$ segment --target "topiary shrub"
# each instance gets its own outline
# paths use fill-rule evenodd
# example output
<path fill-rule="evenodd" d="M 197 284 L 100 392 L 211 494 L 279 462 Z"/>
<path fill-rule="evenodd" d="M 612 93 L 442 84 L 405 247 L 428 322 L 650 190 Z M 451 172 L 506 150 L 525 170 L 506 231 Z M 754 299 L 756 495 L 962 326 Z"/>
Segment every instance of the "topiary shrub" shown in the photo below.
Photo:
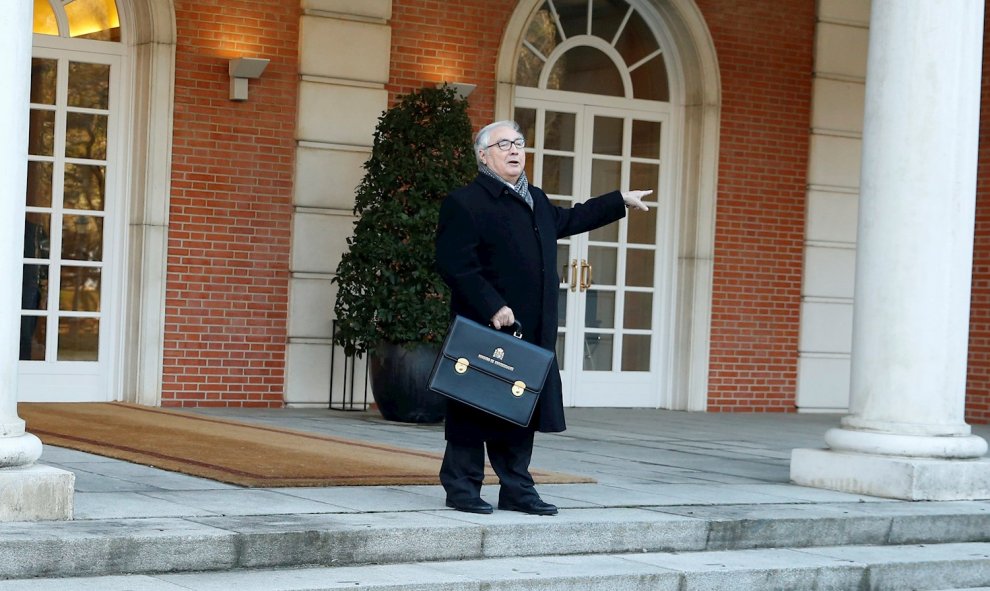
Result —
<path fill-rule="evenodd" d="M 377 124 L 371 156 L 364 166 L 366 173 L 357 190 L 354 212 L 359 217 L 334 279 L 338 289 L 334 310 L 337 320 L 334 342 L 351 355 L 373 350 L 379 343 L 441 343 L 449 320 L 449 290 L 435 270 L 434 238 L 441 200 L 452 190 L 469 182 L 478 173 L 473 153 L 471 124 L 467 114 L 467 101 L 457 97 L 453 89 L 445 86 L 441 88 L 425 88 L 400 97 L 396 105 L 384 113 Z"/>

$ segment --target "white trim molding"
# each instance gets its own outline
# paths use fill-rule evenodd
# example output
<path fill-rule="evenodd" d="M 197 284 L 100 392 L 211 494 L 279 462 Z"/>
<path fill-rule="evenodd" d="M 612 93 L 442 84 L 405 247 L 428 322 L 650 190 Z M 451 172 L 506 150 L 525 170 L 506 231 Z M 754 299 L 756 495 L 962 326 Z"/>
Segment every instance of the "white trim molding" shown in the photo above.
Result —
<path fill-rule="evenodd" d="M 159 406 L 161 399 L 165 314 L 165 283 L 167 260 L 168 218 L 170 189 L 174 95 L 176 27 L 173 0 L 133 0 L 118 3 L 128 51 L 133 100 L 131 116 L 131 158 L 128 183 L 130 198 L 128 206 L 128 259 L 126 263 L 126 296 L 122 342 L 123 370 L 117 386 L 123 400 L 151 406 Z"/>

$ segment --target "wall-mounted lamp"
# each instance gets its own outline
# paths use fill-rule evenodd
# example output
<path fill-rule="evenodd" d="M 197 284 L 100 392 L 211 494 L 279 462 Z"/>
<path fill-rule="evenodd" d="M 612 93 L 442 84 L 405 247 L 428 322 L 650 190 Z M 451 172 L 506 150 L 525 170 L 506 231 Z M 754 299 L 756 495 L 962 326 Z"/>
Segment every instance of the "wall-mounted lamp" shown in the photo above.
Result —
<path fill-rule="evenodd" d="M 446 85 L 453 89 L 458 98 L 465 99 L 475 90 L 476 86 L 475 84 L 456 82 L 442 82 L 437 84 L 438 89 Z"/>
<path fill-rule="evenodd" d="M 229 100 L 240 101 L 244 101 L 248 99 L 248 79 L 254 79 L 259 78 L 264 71 L 270 60 L 262 58 L 237 58 L 229 60 L 230 91 Z"/>

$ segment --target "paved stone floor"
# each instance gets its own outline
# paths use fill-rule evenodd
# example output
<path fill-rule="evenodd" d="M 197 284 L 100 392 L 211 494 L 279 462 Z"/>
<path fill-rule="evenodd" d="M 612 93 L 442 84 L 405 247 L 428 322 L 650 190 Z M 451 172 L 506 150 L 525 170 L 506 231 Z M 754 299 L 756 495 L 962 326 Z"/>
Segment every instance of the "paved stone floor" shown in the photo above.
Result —
<path fill-rule="evenodd" d="M 823 433 L 839 423 L 839 415 L 716 414 L 634 409 L 568 409 L 569 430 L 560 434 L 537 434 L 533 468 L 567 472 L 593 477 L 597 484 L 542 485 L 538 489 L 547 500 L 565 508 L 655 505 L 847 502 L 853 500 L 882 502 L 886 500 L 795 486 L 788 483 L 790 450 L 796 447 L 823 447 Z M 159 517 L 436 510 L 443 508 L 443 490 L 438 486 L 401 486 L 249 489 L 70 450 L 47 446 L 40 461 L 76 473 L 75 518 L 81 520 Z M 386 422 L 374 413 L 333 411 L 318 409 L 214 409 L 196 411 L 205 414 L 440 453 L 444 446 L 442 425 L 414 425 Z M 497 488 L 487 485 L 482 494 L 490 501 L 497 499 Z M 990 427 L 975 426 L 973 432 L 990 438 Z"/>

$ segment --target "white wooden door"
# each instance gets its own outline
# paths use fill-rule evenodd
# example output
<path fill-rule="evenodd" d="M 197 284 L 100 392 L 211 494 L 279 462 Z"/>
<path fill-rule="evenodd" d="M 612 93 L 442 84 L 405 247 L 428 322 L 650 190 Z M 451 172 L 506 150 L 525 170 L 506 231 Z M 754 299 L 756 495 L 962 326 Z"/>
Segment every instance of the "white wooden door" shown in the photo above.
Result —
<path fill-rule="evenodd" d="M 67 50 L 56 47 L 35 47 L 32 65 L 28 178 L 26 189 L 18 398 L 22 401 L 99 401 L 113 399 L 110 383 L 119 298 L 118 270 L 120 190 L 117 145 L 120 55 Z M 54 46 L 64 42 L 54 38 Z"/>
<path fill-rule="evenodd" d="M 660 238 L 672 224 L 663 200 L 666 113 L 633 110 L 624 105 L 597 105 L 517 98 L 515 115 L 528 139 L 528 175 L 556 204 L 566 207 L 612 190 L 652 189 L 648 212 L 631 212 L 625 219 L 592 232 L 558 241 L 557 267 L 560 273 L 557 353 L 564 385 L 565 404 L 569 406 L 658 407 L 668 404 L 665 388 L 667 345 L 663 337 L 668 303 L 661 279 L 668 271 L 668 250 Z"/>

